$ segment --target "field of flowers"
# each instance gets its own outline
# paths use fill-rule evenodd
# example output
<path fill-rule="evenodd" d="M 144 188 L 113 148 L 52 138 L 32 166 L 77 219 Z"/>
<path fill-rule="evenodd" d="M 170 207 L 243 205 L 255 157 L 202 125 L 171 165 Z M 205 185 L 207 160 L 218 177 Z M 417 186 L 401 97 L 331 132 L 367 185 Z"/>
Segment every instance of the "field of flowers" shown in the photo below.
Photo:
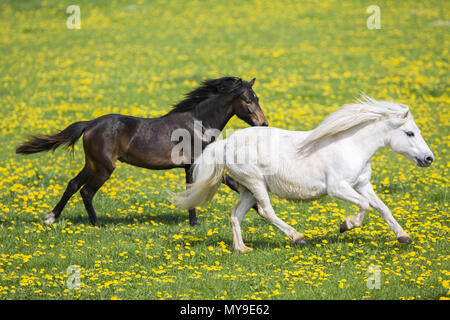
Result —
<path fill-rule="evenodd" d="M 0 299 L 407 299 L 448 299 L 450 279 L 448 231 L 450 214 L 447 199 L 449 156 L 449 43 L 450 7 L 448 1 L 375 1 L 381 10 L 381 29 L 368 30 L 366 9 L 372 1 L 303 1 L 283 3 L 264 1 L 87 1 L 9 1 L 0 3 Z M 377 99 L 392 99 L 409 105 L 423 136 L 436 156 L 432 167 L 423 169 L 387 149 L 377 153 L 373 160 L 373 182 L 377 192 L 414 242 L 410 245 L 401 245 L 379 214 L 372 209 L 362 228 L 339 234 L 339 224 L 347 217 L 356 213 L 357 207 L 331 198 L 307 203 L 293 203 L 273 197 L 273 206 L 279 216 L 306 235 L 309 245 L 296 247 L 277 229 L 265 222 L 252 210 L 243 221 L 244 242 L 255 250 L 245 256 L 233 253 L 229 213 L 238 197 L 223 186 L 209 207 L 199 211 L 199 226 L 188 226 L 187 214 L 174 207 L 164 189 L 183 190 L 184 170 L 150 171 L 119 163 L 112 177 L 97 194 L 94 204 L 103 227 L 91 227 L 79 193 L 71 199 L 58 222 L 51 226 L 43 225 L 43 214 L 51 210 L 62 194 L 68 182 L 83 167 L 82 144 L 77 143 L 74 154 L 63 150 L 26 157 L 15 155 L 15 147 L 31 133 L 51 133 L 73 122 L 112 113 L 149 117 L 161 116 L 203 79 L 226 75 L 240 76 L 247 80 L 256 77 L 255 89 L 270 125 L 293 130 L 308 130 L 317 126 L 323 117 L 342 105 L 350 102 L 362 91 Z M 72 3 L 81 8 L 81 29 L 68 30 L 66 9 Z M 234 118 L 226 128 L 244 128 L 246 124 Z M 370 270 L 379 270 L 379 285 L 374 288 Z M 80 288 L 71 287 L 77 274 Z"/>

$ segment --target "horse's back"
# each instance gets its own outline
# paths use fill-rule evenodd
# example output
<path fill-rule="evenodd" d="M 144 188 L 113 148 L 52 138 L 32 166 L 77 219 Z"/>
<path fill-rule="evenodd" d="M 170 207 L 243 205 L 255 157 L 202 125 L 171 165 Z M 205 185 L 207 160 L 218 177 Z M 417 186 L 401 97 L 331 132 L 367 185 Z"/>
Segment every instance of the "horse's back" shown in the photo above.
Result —
<path fill-rule="evenodd" d="M 144 119 L 142 118 L 117 114 L 107 114 L 99 117 L 91 121 L 88 128 L 86 130 L 83 138 L 85 143 L 93 140 L 98 141 L 102 141 L 106 143 L 115 143 L 117 139 L 124 140 L 130 140 Z"/>
<path fill-rule="evenodd" d="M 298 144 L 309 135 L 309 131 L 293 131 L 270 127 L 252 127 L 237 131 L 228 139 L 226 147 L 227 159 L 233 160 L 227 162 L 227 169 L 235 179 L 245 185 L 244 179 L 260 179 L 269 191 L 283 198 L 295 200 L 308 200 L 315 199 L 325 194 L 324 174 L 320 164 L 309 159 L 302 158 L 298 153 Z"/>

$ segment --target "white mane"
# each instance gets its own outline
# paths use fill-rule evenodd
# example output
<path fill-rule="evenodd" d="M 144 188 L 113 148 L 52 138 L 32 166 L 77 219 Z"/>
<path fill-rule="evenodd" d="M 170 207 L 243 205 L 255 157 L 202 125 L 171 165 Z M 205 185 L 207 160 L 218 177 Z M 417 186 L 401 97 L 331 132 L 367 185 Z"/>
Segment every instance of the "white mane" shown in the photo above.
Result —
<path fill-rule="evenodd" d="M 323 139 L 346 131 L 357 126 L 371 122 L 382 120 L 397 118 L 398 120 L 405 119 L 410 114 L 408 106 L 391 101 L 378 101 L 361 93 L 361 97 L 357 99 L 358 103 L 345 105 L 331 114 L 315 129 L 302 142 L 298 150 L 303 153 L 310 150 L 317 143 Z"/>

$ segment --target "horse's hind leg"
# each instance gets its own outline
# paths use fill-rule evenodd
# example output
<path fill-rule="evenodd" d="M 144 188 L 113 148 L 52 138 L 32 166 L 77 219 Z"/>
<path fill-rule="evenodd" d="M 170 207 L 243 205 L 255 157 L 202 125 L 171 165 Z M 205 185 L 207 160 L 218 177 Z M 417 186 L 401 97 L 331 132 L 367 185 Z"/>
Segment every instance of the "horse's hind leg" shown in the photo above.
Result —
<path fill-rule="evenodd" d="M 235 182 L 230 176 L 226 175 L 225 175 L 223 179 L 223 183 L 229 187 L 229 188 L 238 193 L 239 193 L 238 187 L 237 186 Z M 256 202 L 255 203 L 252 207 L 254 210 L 258 212 L 258 210 L 259 210 L 257 205 Z"/>
<path fill-rule="evenodd" d="M 109 178 L 114 170 L 115 168 L 115 163 L 118 157 L 119 150 L 117 134 L 117 130 L 112 129 L 117 127 L 110 123 L 108 128 L 104 123 L 96 127 L 85 133 L 83 139 L 83 143 L 86 159 L 86 166 L 89 173 L 89 178 L 80 191 L 82 199 L 92 225 L 99 226 L 96 214 L 92 202 L 96 193 Z"/>
<path fill-rule="evenodd" d="M 249 187 L 258 204 L 258 213 L 264 218 L 270 222 L 278 228 L 296 244 L 303 244 L 307 243 L 306 239 L 305 239 L 303 234 L 300 233 L 281 219 L 277 217 L 270 202 L 270 198 L 268 194 L 263 181 L 259 182 L 261 183 L 256 183 Z"/>
<path fill-rule="evenodd" d="M 94 209 L 92 203 L 93 198 L 96 193 L 107 180 L 108 180 L 114 169 L 114 168 L 108 169 L 104 167 L 100 167 L 102 168 L 98 168 L 89 180 L 83 187 L 80 192 L 81 196 L 82 196 L 83 202 L 88 213 L 91 224 L 95 226 L 99 226 L 95 210 Z"/>
<path fill-rule="evenodd" d="M 85 166 L 78 174 L 78 175 L 69 182 L 65 191 L 62 197 L 52 211 L 46 214 L 46 218 L 45 223 L 48 224 L 52 224 L 57 220 L 68 201 L 84 184 L 87 181 L 88 177 L 87 171 Z"/>
<path fill-rule="evenodd" d="M 240 193 L 240 197 L 238 202 L 231 212 L 230 219 L 232 228 L 233 236 L 233 246 L 235 251 L 242 253 L 248 252 L 253 250 L 245 245 L 242 238 L 242 235 L 240 226 L 244 216 L 251 207 L 255 205 L 256 201 L 250 191 L 242 187 L 239 188 Z"/>

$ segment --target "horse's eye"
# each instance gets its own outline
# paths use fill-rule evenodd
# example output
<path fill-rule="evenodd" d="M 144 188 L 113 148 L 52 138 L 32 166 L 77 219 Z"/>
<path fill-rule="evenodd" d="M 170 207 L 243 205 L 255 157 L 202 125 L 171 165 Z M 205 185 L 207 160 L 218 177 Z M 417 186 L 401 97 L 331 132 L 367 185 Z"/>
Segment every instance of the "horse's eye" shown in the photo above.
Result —
<path fill-rule="evenodd" d="M 411 131 L 407 131 L 405 132 L 408 137 L 414 137 L 414 132 Z"/>

